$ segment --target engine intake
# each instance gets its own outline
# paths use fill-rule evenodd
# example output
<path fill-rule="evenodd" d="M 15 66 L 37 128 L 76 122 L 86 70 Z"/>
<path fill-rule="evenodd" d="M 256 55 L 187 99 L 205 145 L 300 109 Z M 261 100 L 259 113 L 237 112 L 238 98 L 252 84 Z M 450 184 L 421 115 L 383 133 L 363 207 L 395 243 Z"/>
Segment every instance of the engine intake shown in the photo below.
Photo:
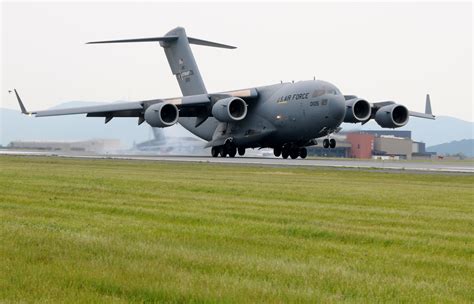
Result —
<path fill-rule="evenodd" d="M 222 122 L 231 122 L 243 120 L 247 114 L 247 106 L 246 102 L 242 99 L 237 97 L 229 97 L 217 101 L 212 108 L 212 115 L 218 120 Z"/>
<path fill-rule="evenodd" d="M 375 120 L 381 127 L 386 128 L 396 128 L 401 127 L 407 124 L 409 119 L 409 111 L 405 106 L 397 104 L 393 104 L 382 107 L 376 112 L 375 116 Z"/>
<path fill-rule="evenodd" d="M 146 109 L 144 116 L 145 120 L 150 126 L 155 127 L 161 127 L 159 128 L 168 127 L 174 125 L 178 121 L 179 115 L 179 111 L 176 105 L 168 103 L 158 103 L 150 106 Z"/>
<path fill-rule="evenodd" d="M 363 122 L 367 120 L 371 117 L 371 107 L 370 103 L 365 100 L 357 98 L 346 100 L 346 113 L 344 118 L 344 122 L 349 123 L 354 123 Z"/>

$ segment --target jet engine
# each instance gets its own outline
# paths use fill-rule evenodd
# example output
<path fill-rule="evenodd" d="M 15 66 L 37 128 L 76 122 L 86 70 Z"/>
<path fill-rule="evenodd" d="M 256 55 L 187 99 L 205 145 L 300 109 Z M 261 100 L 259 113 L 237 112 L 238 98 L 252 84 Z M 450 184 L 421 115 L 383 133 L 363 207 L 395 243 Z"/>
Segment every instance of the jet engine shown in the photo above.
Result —
<path fill-rule="evenodd" d="M 217 101 L 212 108 L 212 115 L 218 120 L 222 122 L 231 122 L 243 120 L 247 114 L 247 106 L 246 102 L 242 99 L 237 97 L 229 97 Z"/>
<path fill-rule="evenodd" d="M 391 105 L 383 106 L 376 112 L 375 116 L 375 120 L 381 127 L 386 128 L 396 128 L 401 127 L 407 124 L 409 119 L 409 111 L 405 106 L 397 104 L 393 104 Z"/>
<path fill-rule="evenodd" d="M 367 121 L 371 116 L 371 107 L 370 103 L 365 100 L 357 98 L 346 100 L 346 113 L 344 118 L 344 122 L 349 123 L 355 123 Z"/>
<path fill-rule="evenodd" d="M 179 111 L 176 105 L 168 103 L 157 103 L 152 105 L 147 108 L 144 114 L 145 121 L 152 127 L 161 127 L 159 128 L 168 127 L 174 125 L 178 121 L 179 115 Z"/>

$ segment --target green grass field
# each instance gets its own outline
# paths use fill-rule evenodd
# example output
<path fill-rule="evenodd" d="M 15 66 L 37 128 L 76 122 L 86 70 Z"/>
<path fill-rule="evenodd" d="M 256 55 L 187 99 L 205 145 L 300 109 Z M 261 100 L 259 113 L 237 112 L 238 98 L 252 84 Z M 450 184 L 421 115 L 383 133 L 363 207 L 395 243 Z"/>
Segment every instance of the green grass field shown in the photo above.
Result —
<path fill-rule="evenodd" d="M 312 302 L 435 302 L 474 303 L 474 175 L 460 175 L 392 173 L 314 168 L 294 168 L 102 160 L 2 156 L 0 160 L 0 302 Z"/>

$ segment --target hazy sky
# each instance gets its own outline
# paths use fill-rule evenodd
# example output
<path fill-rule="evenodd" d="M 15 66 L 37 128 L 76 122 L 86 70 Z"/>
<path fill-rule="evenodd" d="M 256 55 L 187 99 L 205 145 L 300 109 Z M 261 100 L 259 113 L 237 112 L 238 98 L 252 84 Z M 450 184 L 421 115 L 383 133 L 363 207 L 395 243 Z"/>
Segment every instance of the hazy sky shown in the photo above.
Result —
<path fill-rule="evenodd" d="M 450 3 L 391 3 L 387 2 L 335 3 L 316 2 L 242 3 L 195 2 L 191 3 L 123 2 L 90 2 L 74 3 L 46 2 L 2 2 L 2 107 L 17 108 L 16 99 L 6 93 L 8 89 L 18 88 L 29 109 L 38 110 L 71 100 L 100 101 L 134 100 L 180 96 L 179 87 L 171 73 L 162 49 L 155 43 L 100 45 L 84 45 L 86 41 L 161 36 L 176 26 L 184 26 L 189 36 L 235 45 L 238 49 L 230 50 L 193 46 L 194 53 L 209 92 L 243 88 L 286 81 L 317 78 L 334 83 L 345 94 L 354 94 L 372 101 L 393 100 L 404 104 L 413 110 L 423 111 L 425 94 L 431 93 L 434 114 L 451 116 L 473 121 L 472 76 L 472 6 L 470 2 Z"/>

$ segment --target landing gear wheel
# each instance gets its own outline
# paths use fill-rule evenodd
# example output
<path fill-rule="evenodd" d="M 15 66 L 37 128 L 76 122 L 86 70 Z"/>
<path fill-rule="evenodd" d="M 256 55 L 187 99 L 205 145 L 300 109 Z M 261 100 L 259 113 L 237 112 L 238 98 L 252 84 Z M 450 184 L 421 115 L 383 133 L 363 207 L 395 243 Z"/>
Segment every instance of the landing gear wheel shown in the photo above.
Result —
<path fill-rule="evenodd" d="M 307 156 L 307 149 L 305 148 L 301 148 L 299 152 L 299 156 L 303 159 L 305 159 Z"/>
<path fill-rule="evenodd" d="M 275 157 L 279 157 L 281 155 L 282 151 L 281 147 L 275 147 L 273 150 L 274 155 Z"/>
<path fill-rule="evenodd" d="M 227 153 L 226 149 L 223 145 L 221 148 L 220 146 L 219 152 L 220 156 L 224 158 L 226 157 Z"/>
<path fill-rule="evenodd" d="M 237 153 L 237 149 L 236 147 L 232 145 L 228 150 L 228 153 L 229 157 L 234 158 Z"/>
<path fill-rule="evenodd" d="M 211 153 L 212 157 L 217 157 L 219 154 L 219 148 L 217 147 L 212 147 L 211 149 Z"/>
<path fill-rule="evenodd" d="M 281 155 L 283 159 L 287 159 L 289 155 L 289 151 L 287 149 L 283 149 L 285 150 L 282 150 Z"/>
<path fill-rule="evenodd" d="M 336 143 L 335 139 L 331 139 L 330 138 L 329 143 L 330 148 L 335 148 L 336 147 Z"/>
<path fill-rule="evenodd" d="M 295 159 L 297 158 L 299 154 L 299 150 L 295 148 L 290 150 L 290 155 L 291 159 Z"/>
<path fill-rule="evenodd" d="M 328 139 L 324 139 L 323 142 L 323 147 L 327 149 L 328 147 L 329 149 L 330 144 Z"/>
<path fill-rule="evenodd" d="M 244 156 L 245 154 L 245 148 L 241 147 L 240 148 L 239 146 L 238 151 L 239 156 Z"/>

